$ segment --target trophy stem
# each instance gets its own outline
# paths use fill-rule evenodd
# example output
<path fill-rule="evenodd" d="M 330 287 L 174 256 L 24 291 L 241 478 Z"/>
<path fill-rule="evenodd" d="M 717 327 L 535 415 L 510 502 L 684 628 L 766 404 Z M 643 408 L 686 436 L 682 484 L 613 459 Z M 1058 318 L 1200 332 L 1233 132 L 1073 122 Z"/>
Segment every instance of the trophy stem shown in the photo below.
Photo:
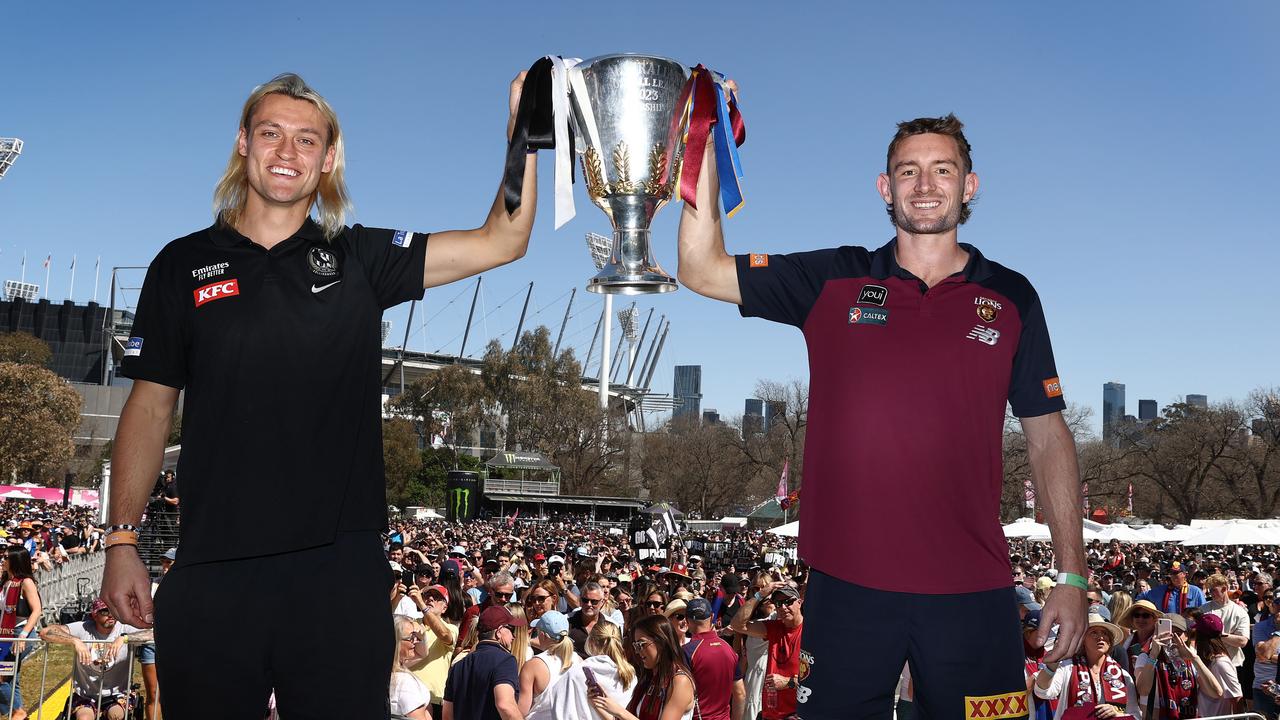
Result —
<path fill-rule="evenodd" d="M 660 267 L 652 255 L 649 228 L 614 228 L 612 254 L 598 274 L 589 281 L 587 290 L 595 293 L 628 295 L 666 293 L 678 289 L 677 281 Z"/>

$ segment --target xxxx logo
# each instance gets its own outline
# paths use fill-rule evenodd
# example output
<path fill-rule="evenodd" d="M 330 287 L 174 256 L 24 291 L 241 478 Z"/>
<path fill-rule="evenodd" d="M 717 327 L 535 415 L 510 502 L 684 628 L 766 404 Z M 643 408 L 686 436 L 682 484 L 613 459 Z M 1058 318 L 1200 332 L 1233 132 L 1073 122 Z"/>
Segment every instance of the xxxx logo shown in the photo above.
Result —
<path fill-rule="evenodd" d="M 965 696 L 966 709 L 965 720 L 998 720 L 1025 717 L 1028 713 L 1027 692 L 1022 691 L 1012 693 L 979 697 Z"/>

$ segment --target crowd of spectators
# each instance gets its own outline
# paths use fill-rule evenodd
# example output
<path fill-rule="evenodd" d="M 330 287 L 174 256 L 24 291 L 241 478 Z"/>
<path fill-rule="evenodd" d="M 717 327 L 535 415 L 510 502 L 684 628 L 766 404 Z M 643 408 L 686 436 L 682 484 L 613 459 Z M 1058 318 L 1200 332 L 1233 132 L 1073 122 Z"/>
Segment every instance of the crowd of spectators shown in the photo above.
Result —
<path fill-rule="evenodd" d="M 393 714 L 409 718 L 581 718 L 585 720 L 673 720 L 691 718 L 782 720 L 803 713 L 807 664 L 801 648 L 807 569 L 788 540 L 761 532 L 686 533 L 670 543 L 664 556 L 641 558 L 627 535 L 564 519 L 550 522 L 397 523 L 388 537 L 387 550 L 394 581 L 390 593 L 398 638 L 397 673 L 391 684 Z M 1011 604 L 1016 604 L 1025 630 L 1028 711 L 1036 718 L 1109 717 L 1176 718 L 1206 717 L 1248 709 L 1276 719 L 1274 679 L 1279 638 L 1272 614 L 1280 599 L 1272 589 L 1276 547 L 1203 548 L 1090 542 L 1089 630 L 1079 652 L 1063 663 L 1043 664 L 1044 649 L 1033 647 L 1042 605 L 1056 587 L 1050 544 L 1016 541 L 1011 552 Z M 912 680 L 907 666 L 894 712 L 904 720 L 914 716 Z M 713 560 L 693 550 L 718 544 L 735 548 Z"/>

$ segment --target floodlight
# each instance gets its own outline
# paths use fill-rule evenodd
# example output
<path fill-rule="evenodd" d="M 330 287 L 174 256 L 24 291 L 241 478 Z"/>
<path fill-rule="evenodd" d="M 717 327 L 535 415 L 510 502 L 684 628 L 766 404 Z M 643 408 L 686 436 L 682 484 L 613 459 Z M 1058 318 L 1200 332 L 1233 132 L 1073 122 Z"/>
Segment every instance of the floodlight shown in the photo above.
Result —
<path fill-rule="evenodd" d="M 23 145 L 23 141 L 17 138 L 0 138 L 0 178 L 4 177 L 22 151 Z"/>
<path fill-rule="evenodd" d="M 608 237 L 595 233 L 586 233 L 586 241 L 594 263 L 597 269 L 602 269 L 609 259 L 612 252 L 612 239 Z"/>

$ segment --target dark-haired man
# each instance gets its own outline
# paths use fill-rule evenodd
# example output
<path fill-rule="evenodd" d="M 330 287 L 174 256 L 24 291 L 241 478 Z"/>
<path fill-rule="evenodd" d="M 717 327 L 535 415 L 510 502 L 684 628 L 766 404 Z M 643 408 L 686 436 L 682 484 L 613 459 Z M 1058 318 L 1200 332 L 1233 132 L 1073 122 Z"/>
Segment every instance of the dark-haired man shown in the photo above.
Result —
<path fill-rule="evenodd" d="M 516 618 L 503 606 L 492 606 L 480 613 L 476 630 L 480 639 L 475 649 L 450 668 L 444 692 L 442 712 L 443 720 L 520 720 L 521 716 L 516 698 L 519 682 L 516 658 L 509 653 L 515 628 L 527 625 L 523 619 Z"/>
<path fill-rule="evenodd" d="M 1038 295 L 1026 278 L 984 257 L 976 247 L 958 242 L 958 226 L 967 220 L 979 183 L 960 121 L 951 115 L 902 123 L 889 146 L 885 170 L 876 181 L 896 236 L 876 250 L 850 246 L 788 254 L 753 253 L 731 256 L 725 250 L 718 212 L 714 153 L 708 148 L 694 206 L 686 203 L 679 229 L 679 277 L 692 291 L 740 306 L 740 313 L 800 327 L 808 345 L 811 378 L 799 555 L 812 566 L 806 593 L 808 628 L 804 640 L 808 669 L 798 713 L 805 718 L 888 717 L 903 657 L 910 661 L 916 701 L 929 717 L 1015 717 L 1026 713 L 1026 685 L 1017 667 L 1024 656 L 1015 599 L 1009 585 L 1008 549 L 998 521 L 1003 472 L 1002 445 L 1006 404 L 1023 422 L 1036 489 L 1054 538 L 1059 584 L 1042 611 L 1038 644 L 1058 625 L 1057 643 L 1046 660 L 1057 661 L 1074 653 L 1084 630 L 1086 588 L 1079 479 L 1073 437 L 1061 414 L 1065 404 Z M 849 653 L 852 643 L 878 652 Z"/>
<path fill-rule="evenodd" d="M 243 107 L 228 166 L 214 192 L 214 225 L 167 244 L 149 267 L 119 371 L 134 380 L 114 441 L 103 596 L 125 623 L 160 629 L 158 655 L 164 717 L 191 719 L 259 716 L 273 690 L 282 716 L 385 718 L 394 641 L 387 593 L 392 579 L 380 537 L 387 524 L 382 449 L 380 323 L 383 311 L 435 287 L 513 261 L 527 249 L 534 213 L 535 155 L 510 165 L 516 178 L 523 168 L 521 204 L 510 214 L 501 191 L 480 228 L 432 234 L 344 225 L 350 205 L 344 181 L 344 141 L 336 114 L 327 101 L 298 76 L 286 73 L 253 90 Z M 175 402 L 185 388 L 180 464 L 180 557 L 158 592 L 153 613 L 147 573 L 136 551 L 137 527 L 161 461 Z M 302 629 L 333 626 L 332 603 L 299 603 L 297 592 L 320 576 L 337 578 L 342 612 L 369 629 L 342 640 L 342 662 L 335 662 L 332 635 Z M 263 617 L 289 618 L 274 632 L 249 634 L 234 643 L 210 630 Z M 510 84 L 510 137 L 524 76 Z"/>

